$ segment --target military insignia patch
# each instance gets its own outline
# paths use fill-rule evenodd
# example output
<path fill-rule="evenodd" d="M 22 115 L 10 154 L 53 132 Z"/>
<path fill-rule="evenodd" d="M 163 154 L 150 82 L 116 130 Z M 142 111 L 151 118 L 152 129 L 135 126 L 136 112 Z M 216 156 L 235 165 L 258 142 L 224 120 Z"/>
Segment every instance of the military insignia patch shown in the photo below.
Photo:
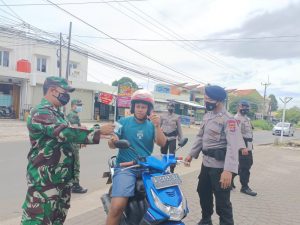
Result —
<path fill-rule="evenodd" d="M 234 132 L 235 132 L 236 126 L 236 121 L 234 120 L 228 120 L 227 123 L 227 125 L 229 129 L 229 131 Z"/>

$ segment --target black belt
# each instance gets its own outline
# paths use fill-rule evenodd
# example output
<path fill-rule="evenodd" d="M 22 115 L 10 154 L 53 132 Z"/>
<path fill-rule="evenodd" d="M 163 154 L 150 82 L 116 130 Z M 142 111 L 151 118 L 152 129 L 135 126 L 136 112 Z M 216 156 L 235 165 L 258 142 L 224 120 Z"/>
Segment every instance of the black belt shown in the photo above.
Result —
<path fill-rule="evenodd" d="M 243 138 L 245 142 L 252 142 L 253 140 L 253 138 Z"/>
<path fill-rule="evenodd" d="M 225 148 L 221 148 L 217 149 L 212 149 L 202 150 L 203 155 L 204 155 L 214 158 L 219 161 L 223 161 L 225 160 L 226 152 L 227 149 Z"/>
<path fill-rule="evenodd" d="M 166 137 L 172 137 L 176 136 L 174 137 L 178 136 L 178 131 L 176 130 L 174 131 L 169 133 L 165 133 L 164 131 L 164 133 Z"/>

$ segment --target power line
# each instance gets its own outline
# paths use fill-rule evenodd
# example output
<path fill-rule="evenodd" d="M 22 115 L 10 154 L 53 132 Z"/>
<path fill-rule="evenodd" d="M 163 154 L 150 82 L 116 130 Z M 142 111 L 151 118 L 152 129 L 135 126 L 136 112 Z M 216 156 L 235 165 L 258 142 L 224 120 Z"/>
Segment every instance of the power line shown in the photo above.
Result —
<path fill-rule="evenodd" d="M 148 42 L 239 42 L 250 41 L 265 40 L 270 41 L 267 39 L 274 39 L 291 38 L 300 37 L 300 35 L 286 35 L 284 36 L 276 36 L 258 37 L 254 37 L 234 38 L 224 38 L 204 39 L 152 39 L 132 38 L 115 38 L 122 41 L 129 41 Z M 110 38 L 106 37 L 95 36 L 81 35 L 75 34 L 73 35 L 78 37 L 85 38 L 93 38 L 98 39 L 111 40 Z M 275 42 L 277 41 L 275 40 L 270 40 Z M 293 42 L 292 40 L 289 41 Z M 297 40 L 294 41 L 297 42 Z"/>
<path fill-rule="evenodd" d="M 228 67 L 233 67 L 229 65 L 229 66 L 220 59 L 210 53 L 206 52 L 205 52 L 197 46 L 192 43 L 188 42 L 187 41 L 186 45 L 193 50 L 192 53 L 197 56 L 203 58 L 216 66 L 228 69 Z M 131 6 L 143 15 L 144 15 L 149 18 L 153 21 L 160 26 L 159 29 L 171 36 L 176 38 L 176 39 L 180 38 L 184 38 L 182 36 L 176 33 L 176 32 L 164 25 L 162 23 L 151 16 L 147 14 L 143 11 L 137 7 L 130 3 L 128 4 Z M 150 23 L 156 27 L 158 27 L 157 26 L 147 19 L 134 12 L 132 12 L 136 15 L 149 23 Z M 121 5 L 125 8 L 131 11 L 133 11 L 127 8 L 129 7 L 127 7 L 119 3 L 119 5 Z M 187 50 L 184 46 L 183 48 Z M 198 51 L 201 50 L 201 52 Z"/>
<path fill-rule="evenodd" d="M 149 0 L 110 0 L 108 1 L 99 1 L 77 2 L 59 3 L 55 3 L 58 5 L 80 5 L 97 4 L 111 3 L 128 2 L 144 2 Z M 20 6 L 46 6 L 53 5 L 50 3 L 23 3 L 21 4 L 0 4 L 0 7 L 3 6 L 17 7 Z"/>
<path fill-rule="evenodd" d="M 149 56 L 148 56 L 141 52 L 120 41 L 116 39 L 110 35 L 101 30 L 94 26 L 77 16 L 76 16 L 70 12 L 62 8 L 56 4 L 49 0 L 44 0 L 51 3 L 52 3 L 52 5 L 58 8 L 68 14 L 85 24 L 90 27 L 110 38 L 122 45 L 134 52 L 156 63 L 176 73 L 186 76 L 185 74 L 181 72 L 176 70 L 169 66 L 164 64 L 153 58 Z M 205 82 L 201 82 L 199 83 L 203 83 Z"/>

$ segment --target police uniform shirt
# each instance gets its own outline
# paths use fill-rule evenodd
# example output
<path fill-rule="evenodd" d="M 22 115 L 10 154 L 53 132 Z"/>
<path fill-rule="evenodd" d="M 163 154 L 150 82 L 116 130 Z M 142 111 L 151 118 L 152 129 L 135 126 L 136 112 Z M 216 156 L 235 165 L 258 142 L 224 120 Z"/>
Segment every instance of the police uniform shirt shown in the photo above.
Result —
<path fill-rule="evenodd" d="M 174 132 L 174 131 L 178 131 L 178 133 L 179 141 L 182 137 L 182 132 L 180 118 L 179 116 L 173 113 L 172 114 L 168 113 L 166 113 L 161 116 L 161 127 L 164 133 L 168 134 Z M 169 140 L 173 140 L 176 139 L 176 136 L 170 136 L 172 137 L 167 136 L 168 141 Z"/>
<path fill-rule="evenodd" d="M 239 113 L 237 113 L 234 117 L 239 125 L 241 129 L 241 131 L 243 138 L 252 139 L 253 139 L 253 134 L 252 125 L 249 117 L 242 115 Z M 247 145 L 248 150 L 253 150 L 253 146 L 252 141 L 250 142 L 248 142 L 248 147 Z"/>
<path fill-rule="evenodd" d="M 242 137 L 240 129 L 234 117 L 224 109 L 219 113 L 209 112 L 205 114 L 198 134 L 189 155 L 197 159 L 201 151 L 201 150 L 218 149 L 223 148 L 227 148 L 226 154 L 225 161 L 219 161 L 212 157 L 203 154 L 203 162 L 204 166 L 208 167 L 217 168 L 224 168 L 224 170 L 236 173 L 238 172 L 238 152 L 240 148 L 245 148 L 245 144 Z"/>

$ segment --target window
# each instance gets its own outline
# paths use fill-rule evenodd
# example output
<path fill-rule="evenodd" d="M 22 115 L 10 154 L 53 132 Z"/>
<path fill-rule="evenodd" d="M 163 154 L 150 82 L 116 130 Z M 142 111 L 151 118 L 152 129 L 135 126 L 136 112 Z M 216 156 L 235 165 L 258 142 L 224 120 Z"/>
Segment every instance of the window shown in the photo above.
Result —
<path fill-rule="evenodd" d="M 72 69 L 77 69 L 78 65 L 77 63 L 71 62 L 69 64 L 69 68 Z"/>
<path fill-rule="evenodd" d="M 9 66 L 9 52 L 7 51 L 0 51 L 0 66 L 7 67 Z"/>
<path fill-rule="evenodd" d="M 47 60 L 46 58 L 38 57 L 37 60 L 37 71 L 44 72 L 46 72 L 47 64 Z"/>

